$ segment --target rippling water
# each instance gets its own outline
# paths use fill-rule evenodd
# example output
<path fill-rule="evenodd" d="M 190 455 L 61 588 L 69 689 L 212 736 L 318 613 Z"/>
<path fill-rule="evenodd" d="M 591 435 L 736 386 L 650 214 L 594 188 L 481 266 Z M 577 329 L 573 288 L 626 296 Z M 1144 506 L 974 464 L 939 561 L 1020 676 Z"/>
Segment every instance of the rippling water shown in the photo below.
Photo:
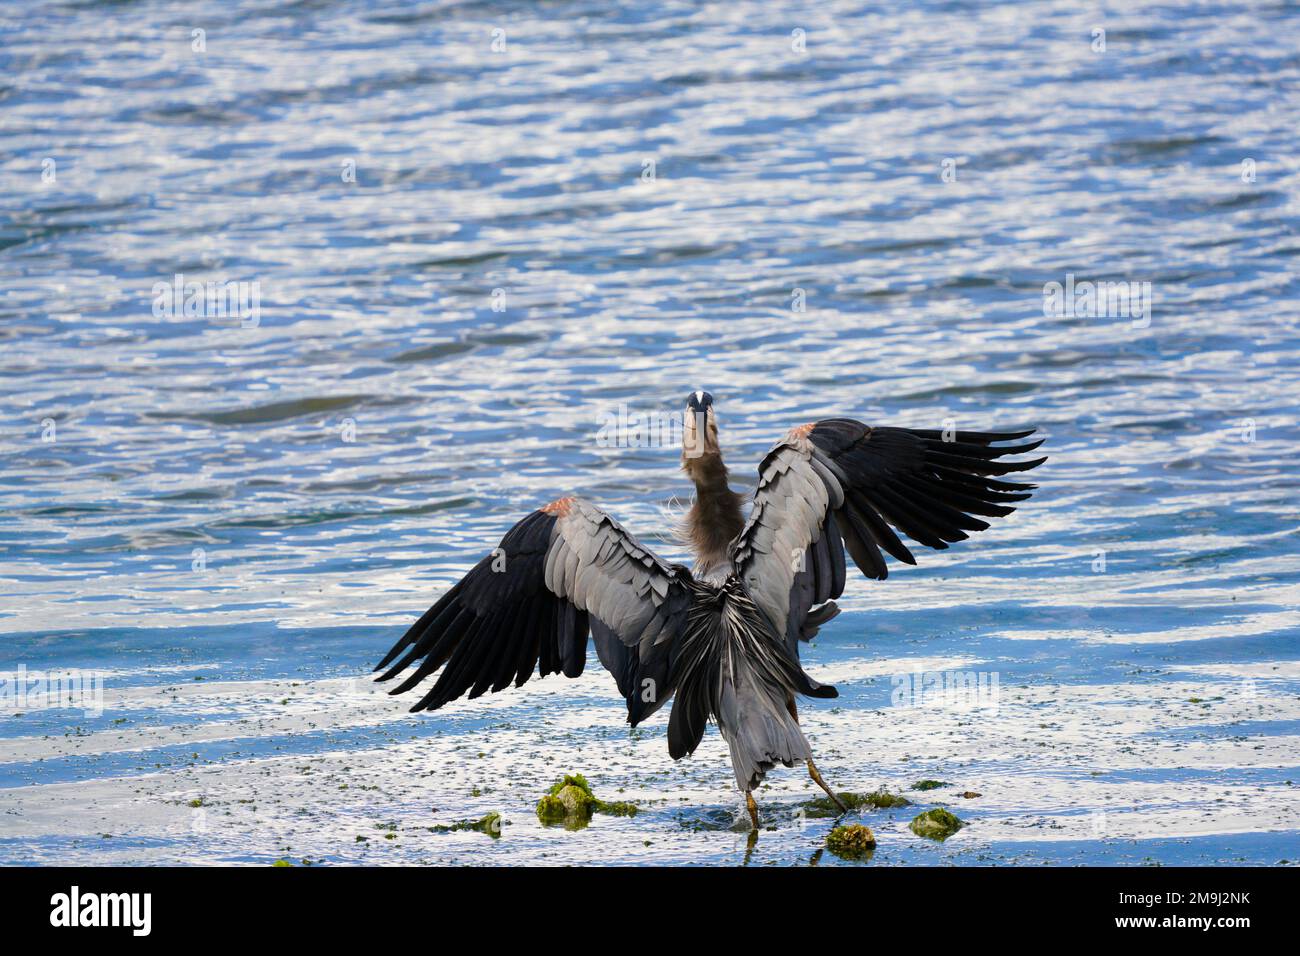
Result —
<path fill-rule="evenodd" d="M 569 490 L 596 498 L 670 558 L 684 557 L 666 531 L 689 490 L 672 447 L 610 447 L 599 431 L 608 415 L 673 413 L 694 387 L 714 392 L 737 487 L 787 426 L 834 414 L 917 427 L 1039 427 L 1048 439 L 1038 495 L 996 529 L 879 582 L 852 581 L 840 616 L 805 653 L 808 670 L 844 696 L 805 708 L 804 722 L 824 773 L 842 789 L 905 788 L 926 777 L 951 786 L 908 794 L 918 806 L 951 805 L 970 825 L 942 846 L 910 835 L 911 809 L 870 813 L 879 862 L 1271 862 L 1296 855 L 1300 669 L 1296 453 L 1300 360 L 1295 121 L 1300 100 L 1300 8 L 1293 4 L 1108 5 L 919 3 L 897 12 L 857 4 L 243 2 L 2 4 L 0 14 L 0 668 L 75 669 L 103 677 L 103 713 L 35 706 L 8 696 L 0 713 L 0 861 L 834 862 L 815 855 L 830 821 L 799 819 L 802 773 L 775 773 L 760 799 L 773 826 L 747 854 L 722 743 L 713 732 L 690 762 L 668 760 L 661 719 L 629 734 L 611 681 L 594 663 L 578 682 L 556 679 L 417 719 L 361 679 L 402 628 L 528 509 Z M 574 833 L 540 828 L 530 808 L 547 784 L 563 771 L 585 771 L 600 794 L 641 802 L 643 813 Z M 919 670 L 997 673 L 1002 693 L 996 713 L 891 707 L 894 676 Z M 1151 283 L 1150 316 L 1046 314 L 1047 282 Z M 257 308 L 235 318 L 158 308 L 158 292 L 180 282 L 256 283 Z M 425 829 L 492 810 L 510 820 L 502 839 Z"/>

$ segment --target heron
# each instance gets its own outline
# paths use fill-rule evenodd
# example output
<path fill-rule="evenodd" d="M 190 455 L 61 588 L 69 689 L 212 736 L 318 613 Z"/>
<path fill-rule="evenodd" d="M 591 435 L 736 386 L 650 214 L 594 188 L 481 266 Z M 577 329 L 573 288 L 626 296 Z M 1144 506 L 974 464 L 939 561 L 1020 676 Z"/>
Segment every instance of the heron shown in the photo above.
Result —
<path fill-rule="evenodd" d="M 869 580 L 889 577 L 885 555 L 910 566 L 917 561 L 900 536 L 937 551 L 990 526 L 981 518 L 1009 516 L 1037 485 L 1002 478 L 1040 465 L 1046 458 L 1005 460 L 1037 449 L 1029 431 L 925 430 L 871 425 L 849 418 L 831 418 L 792 427 L 759 463 L 757 485 L 749 497 L 733 490 L 721 450 L 713 396 L 700 390 L 689 395 L 682 420 L 681 466 L 696 488 L 682 531 L 694 558 L 690 567 L 662 560 L 592 501 L 576 495 L 561 496 L 518 521 L 492 551 L 420 616 L 375 668 L 382 682 L 412 670 L 390 693 L 407 693 L 440 671 L 410 711 L 433 711 L 467 694 L 469 700 L 557 672 L 574 679 L 585 671 L 589 634 L 601 665 L 612 675 L 634 728 L 672 700 L 667 727 L 668 752 L 675 761 L 694 753 L 712 721 L 728 746 L 732 769 L 755 833 L 760 819 L 754 791 L 774 767 L 801 764 L 843 813 L 846 805 L 820 774 L 799 721 L 798 698 L 834 699 L 838 689 L 814 680 L 801 666 L 800 648 L 837 614 L 846 582 L 846 555 Z"/>

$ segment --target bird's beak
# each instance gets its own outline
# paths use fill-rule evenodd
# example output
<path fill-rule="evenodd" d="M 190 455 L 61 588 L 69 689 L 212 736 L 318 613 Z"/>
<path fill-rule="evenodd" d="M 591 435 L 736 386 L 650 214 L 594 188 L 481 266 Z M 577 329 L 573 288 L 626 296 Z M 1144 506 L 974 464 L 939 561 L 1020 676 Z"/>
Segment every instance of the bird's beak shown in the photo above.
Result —
<path fill-rule="evenodd" d="M 711 413 L 711 407 L 703 409 L 693 408 L 688 406 L 685 410 L 683 424 L 683 459 L 697 458 L 705 454 L 708 429 L 708 420 Z"/>

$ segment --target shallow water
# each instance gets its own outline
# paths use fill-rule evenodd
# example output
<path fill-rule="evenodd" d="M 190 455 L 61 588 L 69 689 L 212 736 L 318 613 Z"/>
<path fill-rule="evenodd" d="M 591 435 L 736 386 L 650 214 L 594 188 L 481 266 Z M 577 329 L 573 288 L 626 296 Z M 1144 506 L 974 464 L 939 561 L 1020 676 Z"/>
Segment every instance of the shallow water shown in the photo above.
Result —
<path fill-rule="evenodd" d="M 802 707 L 823 773 L 841 789 L 903 791 L 917 806 L 863 814 L 878 836 L 877 863 L 1271 863 L 1300 856 L 1300 573 L 1295 457 L 1300 356 L 1295 138 L 1300 10 L 1289 4 L 1166 6 L 922 3 L 894 12 L 851 3 L 786 6 L 744 1 L 717 5 L 245 3 L 0 5 L 0 670 L 72 670 L 102 681 L 102 713 L 7 697 L 0 713 L 0 862 L 473 862 L 840 863 L 818 850 L 831 821 L 799 814 L 813 790 L 800 772 L 776 772 L 759 796 L 768 828 L 752 849 L 730 823 L 740 804 L 717 733 L 680 765 L 667 758 L 662 717 L 630 733 L 611 680 L 598 668 L 416 718 L 364 677 L 401 630 L 529 508 L 571 490 L 595 498 L 668 558 L 684 557 L 667 532 L 688 491 L 673 447 L 608 447 L 600 425 L 618 411 L 671 415 L 697 386 L 714 392 L 737 487 L 789 425 L 833 414 L 917 427 L 1038 427 L 1047 438 L 1037 496 L 990 531 L 879 582 L 855 581 L 804 661 L 843 696 Z M 563 772 L 585 772 L 601 797 L 638 801 L 643 812 L 573 832 L 540 827 L 531 806 Z M 1147 317 L 1045 315 L 1044 285 L 1076 280 L 1151 283 Z M 916 672 L 997 674 L 997 699 L 975 710 L 895 706 L 898 678 Z M 155 284 L 257 282 L 257 319 L 154 313 Z M 906 821 L 933 805 L 951 806 L 969 825 L 942 845 L 912 836 Z M 501 839 L 427 829 L 492 811 L 509 820 Z"/>

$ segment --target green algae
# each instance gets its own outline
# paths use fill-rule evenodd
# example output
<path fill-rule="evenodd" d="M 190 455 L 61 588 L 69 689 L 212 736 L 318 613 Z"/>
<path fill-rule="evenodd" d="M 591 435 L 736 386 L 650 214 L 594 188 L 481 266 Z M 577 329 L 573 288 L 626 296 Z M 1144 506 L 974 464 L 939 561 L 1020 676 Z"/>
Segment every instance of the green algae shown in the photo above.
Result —
<path fill-rule="evenodd" d="M 475 831 L 484 833 L 495 839 L 500 837 L 503 821 L 500 814 L 496 812 L 491 812 L 476 820 L 461 821 L 448 825 L 435 825 L 428 828 L 431 832 L 440 832 Z"/>
<path fill-rule="evenodd" d="M 595 813 L 617 816 L 632 817 L 639 811 L 634 803 L 623 801 L 603 801 L 595 796 L 589 783 L 582 774 L 566 774 L 551 787 L 546 795 L 539 800 L 536 811 L 540 821 L 547 826 L 562 824 L 568 829 L 579 829 L 585 827 Z"/>
<path fill-rule="evenodd" d="M 563 787 L 554 796 L 565 809 L 566 815 L 590 817 L 595 810 L 597 802 L 589 790 L 571 784 Z"/>
<path fill-rule="evenodd" d="M 583 791 L 589 796 L 594 796 L 590 784 L 582 774 L 566 774 L 549 789 L 548 794 L 557 798 L 559 794 L 565 787 L 572 786 L 576 787 Z"/>
<path fill-rule="evenodd" d="M 635 803 L 623 801 L 610 802 L 602 801 L 597 801 L 597 811 L 608 815 L 630 817 L 635 816 L 639 809 Z"/>
<path fill-rule="evenodd" d="M 861 859 L 869 857 L 874 851 L 876 844 L 876 839 L 870 828 L 857 824 L 835 827 L 826 837 L 826 848 L 837 856 L 847 859 Z"/>
<path fill-rule="evenodd" d="M 537 818 L 544 823 L 564 823 L 565 805 L 559 802 L 559 797 L 553 797 L 549 793 L 537 802 Z"/>
<path fill-rule="evenodd" d="M 565 806 L 557 797 L 547 794 L 539 800 L 536 810 L 539 820 L 544 824 L 549 825 L 563 822 L 567 812 Z"/>
<path fill-rule="evenodd" d="M 927 791 L 942 788 L 950 785 L 948 782 L 929 779 L 926 779 L 915 782 L 910 789 L 918 791 Z"/>
<path fill-rule="evenodd" d="M 949 811 L 942 808 L 935 808 L 917 815 L 908 826 L 912 832 L 921 837 L 943 841 L 960 829 L 966 824 Z"/>
<path fill-rule="evenodd" d="M 849 812 L 865 809 L 890 809 L 909 805 L 910 801 L 903 797 L 882 790 L 867 793 L 840 792 L 839 797 Z M 839 817 L 844 812 L 827 796 L 810 799 L 800 806 L 806 818 Z"/>

